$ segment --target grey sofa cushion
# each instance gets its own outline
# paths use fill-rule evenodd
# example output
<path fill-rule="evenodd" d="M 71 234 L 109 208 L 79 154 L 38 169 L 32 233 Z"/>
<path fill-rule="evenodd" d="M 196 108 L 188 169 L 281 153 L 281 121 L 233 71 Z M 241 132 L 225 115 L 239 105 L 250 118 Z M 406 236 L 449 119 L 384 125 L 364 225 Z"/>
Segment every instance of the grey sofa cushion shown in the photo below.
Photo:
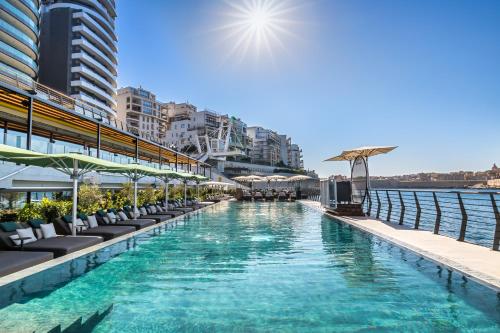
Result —
<path fill-rule="evenodd" d="M 156 222 L 155 220 L 151 219 L 138 219 L 136 220 L 119 221 L 114 224 L 114 225 L 121 226 L 132 226 L 136 228 L 138 230 L 155 224 Z"/>
<path fill-rule="evenodd" d="M 108 240 L 136 231 L 136 228 L 132 226 L 110 225 L 103 225 L 105 226 L 100 226 L 82 231 L 79 235 L 89 235 L 100 236 L 104 238 L 104 240 Z"/>
<path fill-rule="evenodd" d="M 53 253 L 49 252 L 13 251 L 0 251 L 0 276 L 4 276 L 21 270 L 27 268 L 31 267 L 46 261 L 50 260 L 54 257 Z"/>
<path fill-rule="evenodd" d="M 57 257 L 71 253 L 100 243 L 104 240 L 100 237 L 82 237 L 63 236 L 46 239 L 42 239 L 32 243 L 27 244 L 23 247 L 25 251 L 37 251 L 50 252 L 54 253 L 54 256 Z"/>

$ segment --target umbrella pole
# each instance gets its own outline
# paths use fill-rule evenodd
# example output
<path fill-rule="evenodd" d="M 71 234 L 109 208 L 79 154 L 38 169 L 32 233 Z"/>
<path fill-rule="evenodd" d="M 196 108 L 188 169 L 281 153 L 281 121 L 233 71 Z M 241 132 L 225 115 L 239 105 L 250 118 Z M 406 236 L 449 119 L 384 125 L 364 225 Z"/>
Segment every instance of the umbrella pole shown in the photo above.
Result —
<path fill-rule="evenodd" d="M 199 182 L 197 182 L 196 185 L 197 195 L 198 200 L 199 198 Z"/>
<path fill-rule="evenodd" d="M 187 181 L 184 181 L 184 207 L 186 207 L 187 203 Z"/>
<path fill-rule="evenodd" d="M 138 212 L 137 201 L 137 179 L 134 179 L 134 200 L 133 217 L 134 217 L 133 220 L 137 220 L 136 208 Z"/>
<path fill-rule="evenodd" d="M 73 173 L 72 177 L 73 183 L 73 193 L 72 212 L 72 236 L 76 236 L 76 227 L 77 211 L 78 189 L 78 161 L 74 159 L 73 166 Z"/>
<path fill-rule="evenodd" d="M 165 204 L 167 208 L 168 206 L 168 198 L 169 194 L 168 187 L 168 179 L 165 179 Z"/>

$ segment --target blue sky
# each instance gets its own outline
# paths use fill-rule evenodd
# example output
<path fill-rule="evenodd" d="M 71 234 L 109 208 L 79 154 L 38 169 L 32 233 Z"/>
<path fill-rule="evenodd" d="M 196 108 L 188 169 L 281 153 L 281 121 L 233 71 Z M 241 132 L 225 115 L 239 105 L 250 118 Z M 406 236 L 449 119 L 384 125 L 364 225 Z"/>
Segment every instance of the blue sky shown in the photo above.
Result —
<path fill-rule="evenodd" d="M 500 161 L 500 1 L 425 1 L 364 1 L 348 0 L 289 1 L 286 28 L 291 33 L 280 36 L 283 46 L 271 45 L 271 51 L 257 58 L 251 44 L 244 56 L 230 53 L 230 47 L 237 36 L 220 43 L 227 32 L 214 29 L 225 24 L 230 6 L 222 1 L 185 0 L 179 1 L 146 0 L 140 1 L 117 1 L 117 26 L 119 41 L 119 86 L 140 85 L 154 92 L 163 101 L 190 102 L 198 106 L 242 118 L 249 126 L 258 125 L 287 134 L 302 147 L 306 168 L 314 169 L 322 176 L 348 172 L 347 163 L 321 161 L 345 149 L 366 145 L 399 145 L 398 149 L 389 155 L 374 157 L 371 161 L 371 175 L 392 175 L 426 171 L 483 170 Z"/>

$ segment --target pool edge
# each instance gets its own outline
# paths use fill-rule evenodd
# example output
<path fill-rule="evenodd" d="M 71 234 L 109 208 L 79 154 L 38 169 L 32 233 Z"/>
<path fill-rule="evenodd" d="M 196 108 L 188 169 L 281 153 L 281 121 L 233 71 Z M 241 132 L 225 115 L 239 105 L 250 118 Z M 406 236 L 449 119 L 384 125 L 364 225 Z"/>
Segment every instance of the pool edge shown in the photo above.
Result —
<path fill-rule="evenodd" d="M 462 274 L 463 276 L 491 289 L 500 295 L 500 280 L 467 267 L 457 262 L 417 247 L 395 238 L 372 230 L 364 227 L 358 224 L 352 223 L 349 219 L 339 216 L 333 216 L 327 213 L 320 207 L 307 201 L 300 200 L 299 203 L 305 206 L 315 210 L 335 220 L 353 227 L 363 232 L 379 238 L 385 241 L 395 245 L 401 248 L 409 251 L 445 268 Z"/>

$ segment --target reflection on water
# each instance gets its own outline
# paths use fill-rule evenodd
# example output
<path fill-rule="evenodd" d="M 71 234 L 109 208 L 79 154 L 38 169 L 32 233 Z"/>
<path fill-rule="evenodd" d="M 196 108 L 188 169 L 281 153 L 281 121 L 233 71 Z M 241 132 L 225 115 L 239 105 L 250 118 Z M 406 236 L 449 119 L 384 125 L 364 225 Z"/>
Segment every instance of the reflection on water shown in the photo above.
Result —
<path fill-rule="evenodd" d="M 113 303 L 113 309 L 95 327 L 95 332 L 223 332 L 227 331 L 252 332 L 288 331 L 292 332 L 381 330 L 400 331 L 402 327 L 409 331 L 441 331 L 466 330 L 499 331 L 498 301 L 493 293 L 453 274 L 449 275 L 428 262 L 377 239 L 352 229 L 297 203 L 224 203 L 205 212 L 185 219 L 167 228 L 158 228 L 151 232 L 58 267 L 0 290 L 0 297 L 9 299 L 0 310 L 0 331 L 28 332 L 49 330 L 57 325 L 67 327 L 81 316 L 84 321 Z"/>

